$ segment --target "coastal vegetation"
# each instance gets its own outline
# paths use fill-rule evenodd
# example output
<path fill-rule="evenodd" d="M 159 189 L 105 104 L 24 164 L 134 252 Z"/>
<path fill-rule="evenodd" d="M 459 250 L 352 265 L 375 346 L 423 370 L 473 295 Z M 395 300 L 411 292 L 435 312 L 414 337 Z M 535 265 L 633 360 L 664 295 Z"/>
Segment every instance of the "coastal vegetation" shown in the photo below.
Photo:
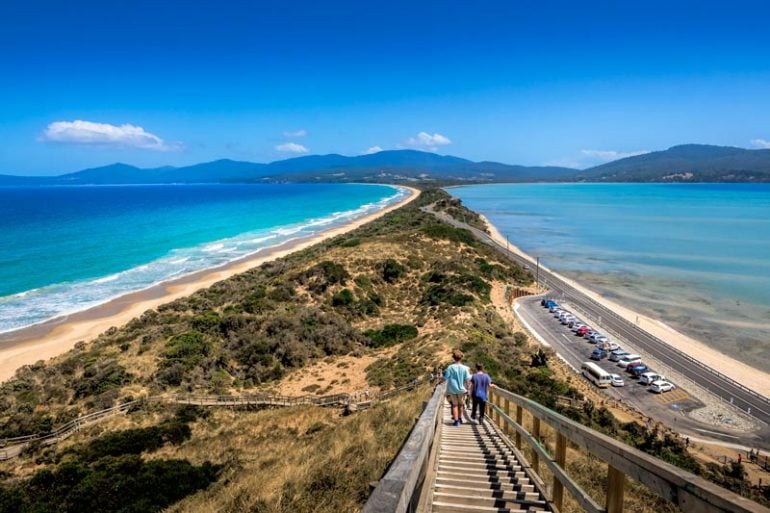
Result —
<path fill-rule="evenodd" d="M 504 319 L 493 297 L 507 285 L 531 287 L 532 276 L 462 230 L 444 224 L 420 208 L 431 204 L 455 217 L 475 215 L 441 190 L 426 190 L 414 202 L 355 230 L 228 279 L 188 297 L 169 302 L 54 359 L 21 368 L 12 379 L 3 384 L 0 399 L 0 438 L 45 432 L 84 413 L 134 399 L 184 393 L 231 394 L 280 391 L 285 383 L 301 375 L 304 393 L 323 394 L 359 378 L 365 388 L 388 390 L 443 368 L 453 347 L 464 351 L 468 363 L 482 363 L 499 386 L 528 397 L 643 450 L 747 494 L 739 468 L 705 467 L 693 459 L 678 439 L 634 423 L 620 423 L 606 409 L 585 401 L 581 407 L 564 407 L 559 398 L 583 399 L 581 392 L 558 377 L 527 336 Z M 336 410 L 302 406 L 260 411 L 203 410 L 186 406 L 171 414 L 167 403 L 141 400 L 128 414 L 104 421 L 55 446 L 30 445 L 19 458 L 1 463 L 0 511 L 69 511 L 76 506 L 95 511 L 210 511 L 354 511 L 367 499 L 369 483 L 378 480 L 404 440 L 430 391 L 427 385 L 346 417 Z M 602 482 L 583 456 L 570 459 L 584 485 L 599 492 Z M 632 482 L 630 495 L 638 505 L 671 512 L 673 508 Z M 334 367 L 334 379 L 302 372 L 321 363 Z M 355 377 L 350 361 L 369 361 Z"/>

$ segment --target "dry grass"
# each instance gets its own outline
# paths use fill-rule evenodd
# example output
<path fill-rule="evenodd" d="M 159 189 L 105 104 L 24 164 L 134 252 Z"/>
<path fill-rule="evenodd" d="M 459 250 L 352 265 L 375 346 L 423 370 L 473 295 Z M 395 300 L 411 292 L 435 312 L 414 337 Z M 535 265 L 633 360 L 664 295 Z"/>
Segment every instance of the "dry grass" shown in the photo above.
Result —
<path fill-rule="evenodd" d="M 222 477 L 208 489 L 185 499 L 169 510 L 176 512 L 226 512 L 235 511 L 282 512 L 333 512 L 358 510 L 368 494 L 368 483 L 379 479 L 405 439 L 430 391 L 425 387 L 414 393 L 406 393 L 390 401 L 347 417 L 342 417 L 338 410 L 303 407 L 252 412 L 237 412 L 218 410 L 208 419 L 196 422 L 191 440 L 179 447 L 168 447 L 154 454 L 158 458 L 185 458 L 197 464 L 207 460 L 226 465 Z"/>

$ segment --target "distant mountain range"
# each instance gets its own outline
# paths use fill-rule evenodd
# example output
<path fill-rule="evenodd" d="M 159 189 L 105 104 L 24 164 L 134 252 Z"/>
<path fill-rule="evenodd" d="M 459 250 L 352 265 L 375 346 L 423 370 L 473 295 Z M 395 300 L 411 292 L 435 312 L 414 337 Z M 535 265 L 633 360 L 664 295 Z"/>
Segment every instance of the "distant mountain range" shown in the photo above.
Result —
<path fill-rule="evenodd" d="M 658 182 L 770 182 L 770 150 L 748 150 L 739 148 L 702 145 L 681 145 L 665 150 L 622 159 L 585 170 L 552 166 L 522 166 L 491 162 L 475 162 L 461 158 L 411 150 L 383 151 L 375 154 L 349 157 L 335 154 L 306 156 L 264 164 L 229 160 L 221 160 L 183 167 L 165 167 L 145 169 L 119 163 L 56 176 L 32 177 L 0 175 L 0 185 L 78 185 L 194 183 L 335 182 L 376 182 L 405 183 L 423 181 L 446 183 L 536 182 L 543 181 Z"/>
<path fill-rule="evenodd" d="M 577 174 L 574 179 L 582 181 L 631 182 L 770 182 L 770 149 L 749 150 L 741 148 L 691 144 L 676 146 L 664 151 L 658 151 L 622 159 L 588 169 Z"/>

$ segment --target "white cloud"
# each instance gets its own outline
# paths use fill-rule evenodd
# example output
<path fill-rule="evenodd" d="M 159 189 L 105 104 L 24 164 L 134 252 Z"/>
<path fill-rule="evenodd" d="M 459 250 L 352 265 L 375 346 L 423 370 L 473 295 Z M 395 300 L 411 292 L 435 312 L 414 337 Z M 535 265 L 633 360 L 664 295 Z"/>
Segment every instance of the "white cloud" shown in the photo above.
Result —
<path fill-rule="evenodd" d="M 415 148 L 428 150 L 431 151 L 437 151 L 438 147 L 451 144 L 451 140 L 445 136 L 438 133 L 430 134 L 423 131 L 423 132 L 418 133 L 416 137 L 412 137 L 407 140 L 407 145 Z"/>
<path fill-rule="evenodd" d="M 306 153 L 310 150 L 304 146 L 296 143 L 290 142 L 286 142 L 286 143 L 278 145 L 274 148 L 278 151 L 282 152 L 295 153 L 299 154 Z"/>
<path fill-rule="evenodd" d="M 756 148 L 763 149 L 770 149 L 770 141 L 763 139 L 758 139 L 760 138 L 751 140 L 751 144 Z"/>
<path fill-rule="evenodd" d="M 365 154 L 372 154 L 377 153 L 383 151 L 383 150 L 384 149 L 377 145 L 376 145 L 367 149 L 364 153 Z"/>
<path fill-rule="evenodd" d="M 57 121 L 49 124 L 42 134 L 41 139 L 46 141 L 87 145 L 95 145 L 142 149 L 160 151 L 178 151 L 182 149 L 182 143 L 168 143 L 156 135 L 145 131 L 142 127 L 129 124 L 125 124 L 118 126 L 105 123 L 101 123 L 79 120 L 73 121 Z"/>
<path fill-rule="evenodd" d="M 292 137 L 304 137 L 307 135 L 307 131 L 304 129 L 299 129 L 301 130 L 291 131 L 287 131 L 283 132 L 283 136 L 291 138 Z"/>
<path fill-rule="evenodd" d="M 585 150 L 581 150 L 582 155 L 603 162 L 608 162 L 620 159 L 649 153 L 648 150 L 633 151 L 627 152 L 622 152 L 611 150 Z"/>

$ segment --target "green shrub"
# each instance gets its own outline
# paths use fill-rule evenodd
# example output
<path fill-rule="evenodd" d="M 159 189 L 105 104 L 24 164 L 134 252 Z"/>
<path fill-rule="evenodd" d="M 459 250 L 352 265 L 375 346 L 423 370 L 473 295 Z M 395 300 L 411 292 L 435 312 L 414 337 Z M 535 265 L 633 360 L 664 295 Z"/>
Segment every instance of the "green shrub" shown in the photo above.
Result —
<path fill-rule="evenodd" d="M 387 324 L 379 330 L 369 330 L 363 333 L 371 342 L 371 346 L 376 347 L 385 347 L 394 345 L 417 337 L 418 331 L 416 327 L 412 325 L 400 324 Z"/>
<path fill-rule="evenodd" d="M 90 513 L 158 511 L 199 490 L 205 488 L 217 479 L 221 467 L 207 462 L 200 466 L 194 466 L 186 460 L 160 460 L 144 461 L 140 456 L 129 454 L 118 457 L 107 457 L 90 464 L 75 462 L 64 463 L 54 470 L 40 470 L 30 479 L 13 484 L 0 486 L 0 513 L 26 513 L 55 511 L 63 513 L 79 513 L 85 511 Z"/>
<path fill-rule="evenodd" d="M 196 331 L 190 331 L 173 337 L 166 345 L 166 349 L 163 354 L 164 361 L 163 365 L 180 364 L 186 368 L 191 368 L 199 364 L 211 351 L 211 345 L 206 338 L 204 334 Z"/>
<path fill-rule="evenodd" d="M 349 289 L 345 288 L 336 293 L 332 297 L 332 306 L 337 307 L 348 306 L 352 304 L 355 299 L 352 292 Z"/>
<path fill-rule="evenodd" d="M 421 299 L 421 303 L 432 306 L 436 306 L 444 303 L 459 307 L 464 306 L 473 302 L 474 298 L 468 294 L 464 294 L 450 287 L 446 287 L 441 285 L 434 285 L 428 288 Z"/>
<path fill-rule="evenodd" d="M 209 310 L 193 317 L 190 324 L 193 329 L 200 332 L 207 332 L 218 331 L 221 319 L 217 312 Z"/>
<path fill-rule="evenodd" d="M 400 264 L 393 259 L 387 259 L 383 266 L 382 276 L 385 282 L 389 283 L 393 283 L 398 279 L 404 274 L 405 270 L 404 266 Z"/>
<path fill-rule="evenodd" d="M 477 243 L 471 232 L 465 229 L 456 228 L 446 224 L 434 224 L 423 228 L 423 232 L 431 238 L 448 240 L 452 242 L 459 242 L 471 246 L 475 246 Z"/>
<path fill-rule="evenodd" d="M 85 368 L 82 377 L 76 381 L 74 397 L 77 398 L 86 397 L 101 394 L 109 390 L 116 389 L 130 382 L 132 377 L 123 366 L 114 361 L 110 360 L 99 364 L 90 365 Z"/>

